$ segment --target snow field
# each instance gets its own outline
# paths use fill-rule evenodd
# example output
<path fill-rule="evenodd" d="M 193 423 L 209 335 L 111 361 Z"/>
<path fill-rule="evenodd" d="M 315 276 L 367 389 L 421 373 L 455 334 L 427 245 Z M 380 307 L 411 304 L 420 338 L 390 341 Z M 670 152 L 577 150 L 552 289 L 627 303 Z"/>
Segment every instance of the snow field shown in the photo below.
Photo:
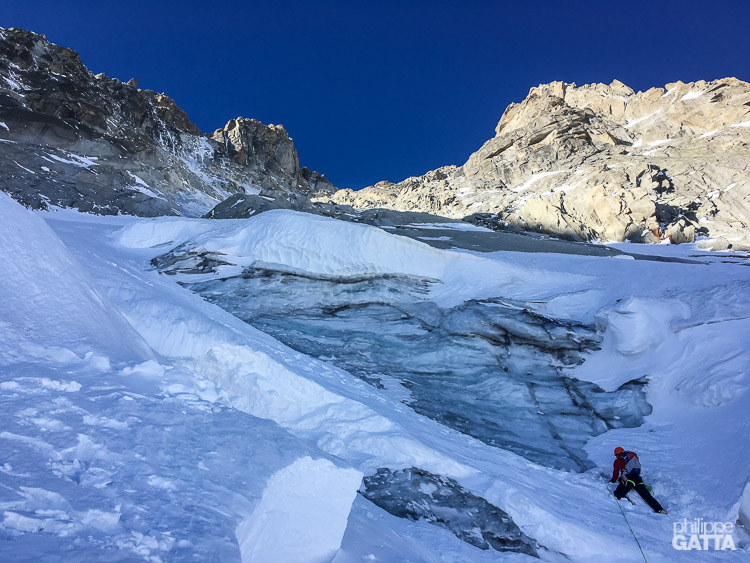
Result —
<path fill-rule="evenodd" d="M 47 560 L 135 558 L 152 561 L 189 559 L 347 561 L 376 560 L 470 561 L 528 558 L 522 555 L 481 552 L 433 525 L 396 519 L 355 494 L 361 476 L 383 465 L 395 469 L 413 465 L 457 479 L 461 485 L 508 512 L 525 533 L 539 541 L 543 560 L 632 561 L 641 556 L 598 472 L 611 473 L 612 447 L 622 445 L 640 453 L 646 478 L 670 512 L 670 517 L 654 516 L 642 504 L 624 507 L 650 561 L 673 561 L 672 522 L 681 517 L 729 520 L 747 512 L 748 360 L 748 269 L 732 264 L 691 265 L 572 256 L 501 253 L 486 255 L 442 251 L 368 227 L 287 212 L 269 212 L 247 221 L 105 218 L 59 213 L 34 215 L 0 194 L 4 262 L 12 266 L 2 278 L 0 362 L 0 441 L 8 453 L 0 463 L 0 557 L 11 561 L 19 552 Z M 429 297 L 445 305 L 492 294 L 541 301 L 533 306 L 605 328 L 603 348 L 571 373 L 610 389 L 633 377 L 649 378 L 648 397 L 655 410 L 641 428 L 612 430 L 589 441 L 588 450 L 601 469 L 582 474 L 560 472 L 488 446 L 415 414 L 386 390 L 376 390 L 330 365 L 295 352 L 153 271 L 148 260 L 180 244 L 218 254 L 239 268 L 253 263 L 326 276 L 407 275 L 441 280 Z M 311 521 L 321 524 L 303 552 L 288 535 L 307 538 Z M 691 553 L 691 560 L 735 559 L 743 554 Z"/>
<path fill-rule="evenodd" d="M 4 374 L 18 384 L 15 390 L 2 393 L 1 441 L 6 452 L 1 469 L 5 491 L 0 502 L 0 560 L 11 561 L 35 559 L 49 561 L 124 559 L 152 561 L 183 560 L 197 557 L 207 560 L 240 560 L 240 552 L 233 533 L 237 523 L 251 514 L 263 491 L 263 481 L 298 457 L 315 453 L 272 423 L 236 413 L 185 393 L 160 394 L 132 392 L 133 383 L 109 373 L 80 377 L 84 382 L 77 391 L 60 392 L 48 387 L 39 387 L 25 375 L 29 368 Z M 55 370 L 43 372 L 59 382 L 65 374 Z M 139 382 L 140 391 L 146 391 L 149 382 Z"/>
<path fill-rule="evenodd" d="M 98 277 L 111 285 L 109 293 L 137 330 L 155 350 L 198 376 L 197 394 L 206 398 L 217 397 L 223 403 L 256 415 L 269 416 L 297 434 L 313 440 L 319 447 L 348 461 L 363 472 L 371 472 L 378 466 L 408 467 L 413 465 L 475 484 L 472 489 L 508 511 L 521 526 L 536 526 L 541 532 L 551 515 L 548 508 L 531 510 L 527 503 L 504 505 L 505 496 L 486 494 L 496 478 L 509 479 L 528 495 L 539 489 L 538 479 L 556 482 L 555 472 L 540 472 L 528 479 L 523 475 L 530 463 L 508 452 L 493 450 L 479 456 L 477 450 L 487 449 L 484 445 L 425 420 L 398 404 L 391 404 L 349 375 L 280 346 L 265 335 L 189 293 L 175 290 L 174 282 L 167 277 L 144 271 L 144 266 L 134 264 L 127 274 L 122 274 L 121 265 L 113 271 L 100 262 L 90 262 L 89 267 L 106 269 Z M 141 249 L 141 263 L 183 241 L 187 228 L 178 221 L 166 219 L 168 235 L 149 239 L 156 247 Z M 570 548 L 566 537 L 547 536 L 543 532 L 537 539 L 552 550 Z M 583 531 L 587 528 L 576 522 L 576 517 L 562 511 L 559 517 L 575 530 Z M 604 535 L 591 545 L 600 550 L 609 549 L 612 540 Z M 90 241 L 98 237 L 74 232 L 70 224 L 71 242 L 76 247 L 80 237 Z M 479 263 L 486 261 L 467 255 L 445 252 L 451 257 Z M 408 247 L 429 248 L 399 237 L 392 238 Z M 205 221 L 188 221 L 197 232 L 205 229 Z M 128 227 L 116 239 L 121 240 L 139 229 Z M 446 448 L 446 440 L 454 443 L 448 456 L 438 453 Z M 209 226 L 222 229 L 227 222 L 208 222 Z M 329 222 L 334 227 L 349 229 L 351 225 Z M 351 245 L 351 235 L 338 244 Z M 140 238 L 140 246 L 147 246 L 149 238 Z M 149 237 L 153 236 L 153 225 L 148 225 Z M 61 221 L 59 231 L 64 232 L 66 224 Z M 271 224 L 267 228 L 279 231 L 278 226 Z M 341 400 L 354 395 L 358 400 Z M 354 225 L 357 230 L 370 228 Z M 329 398 L 325 388 L 334 393 Z M 295 214 L 300 222 L 306 218 Z"/>
<path fill-rule="evenodd" d="M 319 252 L 320 236 L 302 237 L 301 224 L 309 219 L 303 215 L 289 212 L 273 212 L 236 225 L 214 227 L 233 232 L 227 237 L 203 230 L 203 225 L 195 228 L 201 233 L 192 241 L 183 238 L 186 229 L 169 225 L 166 236 L 161 236 L 149 227 L 149 237 L 134 237 L 140 228 L 136 226 L 124 230 L 118 239 L 128 245 L 135 239 L 142 246 L 153 245 L 163 251 L 179 242 L 193 248 L 210 250 L 235 263 L 251 265 L 259 255 L 264 265 L 288 270 L 327 275 L 361 275 L 365 273 L 395 273 L 425 276 L 425 269 L 419 269 L 420 260 L 398 261 L 391 259 L 395 252 L 371 254 L 375 264 L 366 263 L 361 252 L 351 253 L 361 233 L 373 228 L 312 218 L 319 229 L 327 228 L 328 249 Z M 506 482 L 500 489 L 491 478 L 477 478 L 475 488 L 489 500 L 507 511 L 548 548 L 582 557 L 596 558 L 612 548 L 612 536 L 591 530 L 580 522 L 585 519 L 551 507 L 530 505 L 526 499 L 540 486 L 536 481 L 551 477 L 542 473 L 510 489 Z M 357 436 L 357 440 L 341 441 L 327 437 L 317 442 L 319 446 L 346 459 L 362 461 L 363 440 L 370 449 L 367 453 L 386 466 L 401 467 L 415 465 L 472 482 L 470 475 L 478 473 L 433 460 L 424 454 L 406 459 L 393 454 L 414 447 L 411 439 L 403 447 L 395 447 L 400 442 L 387 427 L 382 446 L 376 444 L 374 435 L 360 432 L 362 417 L 349 417 L 344 427 L 346 432 Z M 444 293 L 452 293 L 460 299 L 483 294 L 487 280 L 473 264 L 478 264 L 493 273 L 494 268 L 517 272 L 525 269 L 502 263 L 498 268 L 489 260 L 468 255 L 435 250 L 399 237 L 390 237 L 389 244 L 398 245 L 399 253 L 408 255 L 414 250 L 426 252 L 442 260 L 462 260 L 468 267 L 456 273 L 447 265 L 441 271 L 431 265 L 430 276 L 443 276 Z M 216 377 L 222 378 L 217 386 L 225 391 L 245 384 L 240 378 L 229 378 L 225 375 L 236 371 L 225 366 L 211 368 L 206 365 L 218 360 L 207 356 L 198 371 L 214 381 Z M 528 296 L 549 292 L 557 279 L 587 279 L 575 274 L 556 276 L 554 281 L 540 275 L 524 291 Z M 586 483 L 581 491 L 566 478 L 558 485 L 556 477 L 552 477 L 562 505 L 570 495 L 588 496 Z M 317 408 L 315 412 L 320 415 L 308 428 L 317 432 L 341 417 L 334 410 Z M 229 400 L 230 404 L 257 414 L 247 402 L 253 390 L 249 387 L 238 392 Z M 249 234 L 253 229 L 283 234 L 280 241 L 262 234 L 265 245 L 256 245 L 254 236 Z M 494 475 L 524 471 L 529 462 L 522 460 L 499 471 L 493 470 Z M 337 253 L 335 268 L 318 262 L 327 262 L 329 253 Z M 609 512 L 613 507 L 609 498 L 602 498 L 601 509 Z M 270 409 L 277 417 L 287 411 L 276 405 Z M 360 466 L 366 471 L 376 468 L 371 462 Z M 176 230 L 181 237 L 166 245 Z M 273 377 L 273 385 L 278 387 L 281 378 Z M 319 394 L 317 390 L 302 393 L 307 396 Z M 482 465 L 473 460 L 466 465 L 477 467 Z M 581 548 L 580 537 L 586 537 L 585 548 Z M 238 355 L 234 354 L 223 354 L 233 361 Z M 274 418 L 286 427 L 290 422 Z M 631 548 L 624 537 L 623 549 Z M 353 253 L 351 264 L 344 259 Z M 377 237 L 390 235 L 378 233 Z"/>

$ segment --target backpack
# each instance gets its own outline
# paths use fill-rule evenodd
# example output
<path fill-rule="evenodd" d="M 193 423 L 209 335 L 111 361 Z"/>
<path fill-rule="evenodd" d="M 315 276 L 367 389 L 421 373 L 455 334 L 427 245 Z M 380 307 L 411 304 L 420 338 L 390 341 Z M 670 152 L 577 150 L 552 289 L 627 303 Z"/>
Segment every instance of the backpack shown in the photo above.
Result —
<path fill-rule="evenodd" d="M 636 453 L 627 450 L 624 454 L 624 459 L 626 463 L 625 469 L 626 475 L 640 475 L 641 469 L 641 465 L 638 457 Z"/>

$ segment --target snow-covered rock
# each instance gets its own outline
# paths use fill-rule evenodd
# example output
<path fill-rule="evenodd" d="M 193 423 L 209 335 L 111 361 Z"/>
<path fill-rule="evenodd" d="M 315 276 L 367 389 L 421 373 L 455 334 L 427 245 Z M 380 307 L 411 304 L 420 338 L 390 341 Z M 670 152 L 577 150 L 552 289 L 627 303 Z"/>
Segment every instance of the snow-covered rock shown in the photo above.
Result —
<path fill-rule="evenodd" d="M 49 206 L 72 207 L 82 211 L 103 214 L 122 213 L 145 216 L 177 215 L 201 216 L 233 193 L 257 193 L 262 190 L 301 197 L 317 190 L 328 191 L 334 189 L 321 174 L 300 167 L 292 140 L 282 126 L 266 126 L 255 120 L 236 118 L 210 136 L 201 132 L 169 96 L 140 88 L 135 80 L 125 83 L 102 74 L 92 75 L 73 50 L 52 44 L 44 36 L 14 28 L 0 30 L 0 146 L 0 172 L 5 180 L 2 189 L 29 207 L 45 209 Z"/>

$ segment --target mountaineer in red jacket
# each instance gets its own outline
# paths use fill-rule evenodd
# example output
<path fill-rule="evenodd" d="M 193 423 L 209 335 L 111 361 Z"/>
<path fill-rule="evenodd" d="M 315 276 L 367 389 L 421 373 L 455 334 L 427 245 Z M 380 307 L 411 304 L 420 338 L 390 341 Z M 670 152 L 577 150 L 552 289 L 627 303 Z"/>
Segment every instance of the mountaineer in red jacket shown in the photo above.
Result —
<path fill-rule="evenodd" d="M 614 451 L 615 458 L 611 483 L 619 482 L 618 486 L 614 492 L 614 496 L 619 500 L 624 497 L 634 488 L 653 510 L 658 513 L 667 514 L 667 512 L 660 504 L 650 493 L 640 476 L 641 466 L 637 454 L 634 452 L 625 450 L 621 447 L 617 447 Z"/>

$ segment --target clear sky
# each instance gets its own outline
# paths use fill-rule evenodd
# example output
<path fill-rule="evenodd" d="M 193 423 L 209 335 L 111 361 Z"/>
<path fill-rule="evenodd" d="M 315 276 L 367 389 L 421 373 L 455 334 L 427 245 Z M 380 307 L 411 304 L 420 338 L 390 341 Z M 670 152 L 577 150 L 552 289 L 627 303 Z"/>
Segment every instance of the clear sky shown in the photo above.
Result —
<path fill-rule="evenodd" d="M 637 91 L 679 80 L 688 81 L 734 76 L 750 81 L 750 0 L 684 0 L 498 1 L 384 0 L 171 1 L 5 0 L 0 7 L 0 27 L 19 27 L 46 34 L 52 42 L 75 49 L 89 69 L 125 80 L 135 77 L 143 87 L 171 95 L 203 131 L 210 132 L 237 116 L 252 117 L 266 123 L 283 124 L 295 141 L 302 165 L 323 172 L 336 186 L 360 188 L 380 180 L 397 181 L 448 164 L 461 164 L 493 134 L 495 126 L 508 103 L 521 101 L 533 85 L 558 80 L 577 83 L 623 81 Z"/>

